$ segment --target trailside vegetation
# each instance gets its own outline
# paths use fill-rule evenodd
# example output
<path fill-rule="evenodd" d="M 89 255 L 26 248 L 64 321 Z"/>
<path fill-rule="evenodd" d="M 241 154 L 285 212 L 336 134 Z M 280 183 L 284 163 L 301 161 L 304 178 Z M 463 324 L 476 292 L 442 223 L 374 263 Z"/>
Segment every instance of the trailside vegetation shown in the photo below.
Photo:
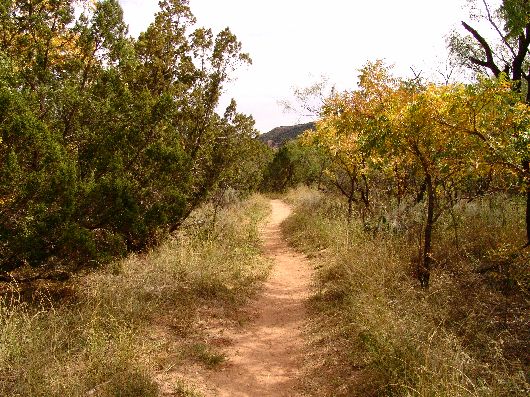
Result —
<path fill-rule="evenodd" d="M 319 147 L 329 158 L 324 172 L 332 187 L 347 200 L 348 220 L 357 212 L 368 230 L 391 226 L 399 229 L 409 224 L 421 225 L 418 234 L 417 276 L 423 288 L 429 287 L 436 223 L 446 214 L 454 215 L 454 208 L 461 202 L 469 202 L 489 194 L 500 193 L 515 195 L 526 192 L 530 176 L 523 164 L 530 150 L 530 108 L 513 88 L 514 82 L 502 77 L 495 79 L 482 78 L 475 84 L 452 84 L 442 85 L 396 79 L 383 63 L 379 61 L 367 64 L 361 71 L 359 89 L 336 94 L 329 98 L 322 110 L 322 118 L 317 124 L 317 132 L 304 135 L 302 142 L 311 147 Z M 421 219 L 407 218 L 413 209 L 422 205 L 423 211 Z M 392 219 L 391 212 L 400 207 L 401 219 Z M 514 255 L 525 244 L 521 238 L 518 247 L 514 247 Z"/>
<path fill-rule="evenodd" d="M 530 106 L 530 3 L 526 0 L 502 0 L 496 9 L 486 1 L 471 0 L 474 21 L 470 23 L 462 21 L 462 25 L 466 32 L 466 36 L 455 31 L 449 38 L 449 47 L 455 60 L 462 65 L 478 73 L 486 73 L 498 79 L 508 79 L 512 82 L 511 89 L 520 95 L 518 100 Z M 525 177 L 523 189 L 526 195 L 526 223 L 527 245 L 530 245 L 530 180 L 528 176 L 530 172 L 530 149 L 527 145 L 519 165 L 523 170 Z M 477 22 L 482 22 L 481 29 L 477 30 L 473 25 Z M 482 27 L 486 32 L 481 32 Z"/>
<path fill-rule="evenodd" d="M 270 262 L 262 256 L 259 229 L 270 212 L 268 201 L 257 194 L 243 200 L 227 197 L 222 208 L 216 211 L 211 203 L 203 205 L 188 217 L 178 232 L 147 253 L 133 254 L 86 275 L 75 275 L 67 282 L 42 281 L 34 283 L 31 294 L 26 285 L 12 283 L 1 287 L 0 312 L 0 396 L 65 396 L 80 397 L 93 396 L 154 397 L 169 393 L 179 396 L 197 395 L 182 382 L 169 382 L 165 376 L 180 366 L 198 365 L 214 367 L 226 360 L 217 342 L 205 333 L 203 322 L 205 314 L 235 322 L 241 316 L 237 310 L 259 290 L 270 269 Z"/>
<path fill-rule="evenodd" d="M 288 189 L 296 186 L 300 184 L 313 185 L 319 185 L 322 180 L 327 158 L 320 148 L 313 146 L 303 145 L 299 139 L 295 139 L 286 143 L 275 151 L 273 157 L 264 169 L 263 178 L 260 188 L 265 192 L 284 192 Z"/>
<path fill-rule="evenodd" d="M 418 251 L 417 228 L 425 218 L 423 204 L 409 209 L 405 217 L 405 207 L 394 207 L 388 218 L 388 223 L 381 223 L 376 231 L 368 231 L 359 216 L 347 222 L 347 202 L 339 195 L 301 187 L 287 193 L 286 198 L 294 207 L 294 215 L 283 224 L 283 230 L 290 242 L 307 253 L 315 269 L 314 294 L 310 301 L 311 329 L 304 381 L 308 395 L 329 396 L 452 396 L 456 397 L 527 396 L 530 391 L 528 372 L 529 315 L 528 294 L 528 267 L 530 252 L 513 251 L 522 239 L 524 202 L 518 197 L 501 194 L 483 196 L 470 202 L 461 201 L 452 209 L 452 213 L 446 212 L 437 219 L 433 242 L 430 290 L 419 288 L 414 276 L 417 271 Z"/>
<path fill-rule="evenodd" d="M 137 38 L 129 37 L 118 0 L 2 1 L 0 8 L 0 270 L 6 272 L 24 266 L 77 269 L 99 264 L 132 251 L 140 251 L 157 243 L 169 232 L 175 231 L 187 216 L 218 189 L 233 188 L 247 192 L 259 185 L 262 165 L 268 161 L 268 149 L 254 139 L 257 135 L 252 118 L 239 113 L 233 101 L 222 115 L 216 112 L 225 83 L 239 65 L 251 62 L 236 37 L 227 29 L 215 34 L 210 29 L 197 27 L 187 0 L 163 0 L 152 24 Z"/>

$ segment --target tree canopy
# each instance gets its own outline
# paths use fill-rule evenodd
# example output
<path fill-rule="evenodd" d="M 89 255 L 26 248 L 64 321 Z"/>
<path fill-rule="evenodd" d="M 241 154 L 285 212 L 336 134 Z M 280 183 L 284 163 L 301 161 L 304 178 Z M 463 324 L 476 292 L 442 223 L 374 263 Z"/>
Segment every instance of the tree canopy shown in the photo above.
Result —
<path fill-rule="evenodd" d="M 203 202 L 223 183 L 245 190 L 259 182 L 260 170 L 243 166 L 248 151 L 261 152 L 252 118 L 238 113 L 233 101 L 222 115 L 216 112 L 225 83 L 239 65 L 251 62 L 237 38 L 227 29 L 215 34 L 210 29 L 197 27 L 187 0 L 163 0 L 153 23 L 136 39 L 129 37 L 118 0 L 87 1 L 65 0 L 18 0 L 2 2 L 0 8 L 0 206 L 0 270 L 7 271 L 22 265 L 83 267 L 97 264 L 132 250 L 140 250 L 155 243 L 166 233 L 176 229 L 191 211 Z"/>
<path fill-rule="evenodd" d="M 507 79 L 481 79 L 477 84 L 461 84 L 440 85 L 397 79 L 381 61 L 366 64 L 359 77 L 359 89 L 335 94 L 326 100 L 316 132 L 308 132 L 302 140 L 306 145 L 318 147 L 329 158 L 324 172 L 332 186 L 347 199 L 349 219 L 355 207 L 365 223 L 367 214 L 383 213 L 389 201 L 414 206 L 424 202 L 425 208 L 423 238 L 418 273 L 422 286 L 428 286 L 430 273 L 433 229 L 438 218 L 462 199 L 470 200 L 492 189 L 514 192 L 525 190 L 529 172 L 522 164 L 529 151 L 530 107 L 521 99 L 521 94 L 513 90 L 513 82 Z M 382 207 L 374 212 L 376 204 Z"/>

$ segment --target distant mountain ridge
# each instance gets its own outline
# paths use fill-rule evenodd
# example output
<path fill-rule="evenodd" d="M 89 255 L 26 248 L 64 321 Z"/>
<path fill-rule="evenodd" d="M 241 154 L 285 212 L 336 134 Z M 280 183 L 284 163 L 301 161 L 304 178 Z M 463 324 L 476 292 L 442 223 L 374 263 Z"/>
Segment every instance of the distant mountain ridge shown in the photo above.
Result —
<path fill-rule="evenodd" d="M 272 147 L 280 147 L 290 140 L 294 140 L 300 135 L 307 130 L 315 130 L 316 126 L 316 122 L 308 122 L 310 123 L 299 124 L 291 126 L 283 126 L 277 127 L 268 132 L 263 134 L 259 136 L 259 140 L 267 144 Z"/>

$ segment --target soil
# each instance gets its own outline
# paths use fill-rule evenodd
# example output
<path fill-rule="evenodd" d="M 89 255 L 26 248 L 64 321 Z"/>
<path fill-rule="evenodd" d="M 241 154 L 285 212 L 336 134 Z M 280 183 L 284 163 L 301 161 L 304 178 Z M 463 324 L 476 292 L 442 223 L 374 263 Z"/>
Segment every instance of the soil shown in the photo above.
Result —
<path fill-rule="evenodd" d="M 250 320 L 241 324 L 228 326 L 206 321 L 206 326 L 210 341 L 219 345 L 226 357 L 226 361 L 213 369 L 192 365 L 180 371 L 180 378 L 194 387 L 206 396 L 231 397 L 256 396 L 302 396 L 300 385 L 304 361 L 304 347 L 303 328 L 307 318 L 306 301 L 310 292 L 310 267 L 305 257 L 290 248 L 281 233 L 280 225 L 291 213 L 290 206 L 279 200 L 271 200 L 272 212 L 267 224 L 261 231 L 265 255 L 273 261 L 273 267 L 269 278 L 258 297 L 244 309 Z M 172 395 L 167 381 L 171 379 L 173 384 L 176 380 L 174 376 L 169 376 L 165 381 L 168 387 L 166 396 Z"/>

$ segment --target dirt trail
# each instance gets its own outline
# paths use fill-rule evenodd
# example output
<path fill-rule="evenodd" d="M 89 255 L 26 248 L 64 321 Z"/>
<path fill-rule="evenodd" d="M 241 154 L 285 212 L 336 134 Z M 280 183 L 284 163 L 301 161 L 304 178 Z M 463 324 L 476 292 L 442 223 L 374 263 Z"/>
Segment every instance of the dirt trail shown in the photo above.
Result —
<path fill-rule="evenodd" d="M 280 200 L 271 200 L 272 212 L 267 225 L 261 230 L 265 255 L 274 260 L 274 266 L 261 294 L 249 307 L 253 320 L 242 327 L 222 331 L 222 336 L 230 340 L 227 356 L 227 362 L 220 368 L 213 370 L 202 369 L 188 375 L 206 396 L 232 397 L 253 396 L 298 396 L 302 395 L 297 389 L 303 362 L 303 347 L 302 328 L 306 316 L 305 301 L 309 294 L 310 269 L 305 258 L 290 248 L 282 236 L 279 224 L 290 215 L 290 207 Z"/>

